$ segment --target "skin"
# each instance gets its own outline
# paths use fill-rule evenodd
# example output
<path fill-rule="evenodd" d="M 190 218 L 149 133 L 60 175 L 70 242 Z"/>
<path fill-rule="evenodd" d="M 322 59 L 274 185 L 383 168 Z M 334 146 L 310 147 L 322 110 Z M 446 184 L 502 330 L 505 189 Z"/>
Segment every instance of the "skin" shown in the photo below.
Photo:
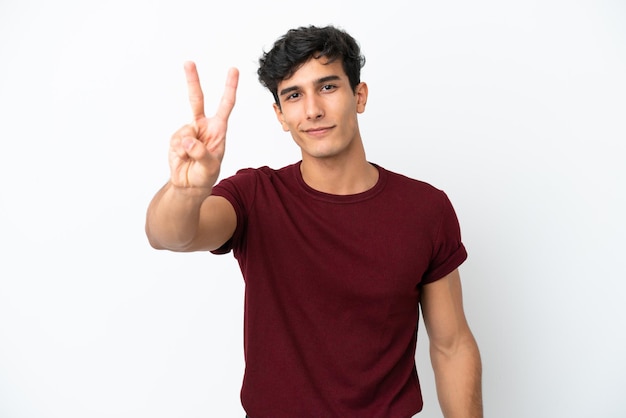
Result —
<path fill-rule="evenodd" d="M 467 322 L 463 307 L 461 282 L 458 268 L 446 276 L 423 287 L 420 303 L 426 328 L 430 342 L 430 355 L 435 377 L 438 397 L 442 412 L 445 418 L 483 418 L 481 379 L 482 370 L 480 354 L 476 342 Z"/>
<path fill-rule="evenodd" d="M 175 132 L 170 141 L 169 158 L 171 178 L 155 195 L 149 206 L 146 221 L 146 233 L 153 248 L 175 251 L 196 251 L 217 249 L 231 237 L 235 230 L 237 220 L 233 207 L 225 198 L 211 195 L 212 188 L 217 181 L 224 153 L 228 119 L 234 106 L 239 73 L 236 69 L 229 70 L 223 95 L 214 117 L 205 117 L 204 98 L 195 64 L 187 61 L 184 65 L 193 120 Z M 325 58 L 307 60 L 290 78 L 281 81 L 278 86 L 279 102 L 274 108 L 279 123 L 301 149 L 302 159 L 301 170 L 305 182 L 314 189 L 332 194 L 352 194 L 362 192 L 374 186 L 378 178 L 378 170 L 367 162 L 357 118 L 365 110 L 368 94 L 367 84 L 361 82 L 353 92 L 340 61 L 328 63 Z M 435 375 L 439 402 L 445 418 L 479 418 L 483 417 L 481 386 L 481 360 L 477 345 L 465 317 L 459 271 L 455 270 L 444 278 L 423 286 L 420 304 L 429 338 L 431 359 Z"/>
<path fill-rule="evenodd" d="M 236 214 L 229 202 L 224 198 L 211 195 L 213 185 L 217 180 L 225 150 L 225 143 L 228 119 L 235 104 L 239 73 L 237 69 L 229 69 L 224 92 L 216 113 L 213 117 L 207 118 L 204 109 L 204 98 L 195 64 L 187 61 L 184 67 L 187 80 L 188 92 L 193 118 L 193 122 L 182 127 L 171 137 L 169 150 L 170 180 L 155 195 L 149 206 L 146 221 L 146 233 L 150 243 L 155 249 L 167 249 L 173 251 L 196 251 L 217 249 L 233 235 L 236 225 Z"/>
<path fill-rule="evenodd" d="M 305 182 L 314 189 L 333 194 L 353 194 L 365 191 L 373 186 L 378 178 L 378 171 L 367 162 L 357 119 L 357 115 L 364 112 L 368 94 L 368 89 L 365 83 L 357 84 L 354 93 L 340 61 L 329 63 L 325 57 L 317 59 L 311 59 L 301 66 L 291 77 L 280 82 L 278 86 L 280 105 L 274 104 L 275 113 L 284 130 L 291 133 L 292 138 L 301 149 L 302 159 L 301 169 Z"/>

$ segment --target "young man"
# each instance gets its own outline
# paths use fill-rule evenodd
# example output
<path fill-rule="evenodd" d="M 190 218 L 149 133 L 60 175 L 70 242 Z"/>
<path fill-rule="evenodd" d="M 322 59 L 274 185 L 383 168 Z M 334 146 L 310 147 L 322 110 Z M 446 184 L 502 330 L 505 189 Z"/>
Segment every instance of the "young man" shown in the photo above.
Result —
<path fill-rule="evenodd" d="M 288 31 L 260 60 L 259 79 L 275 97 L 274 109 L 279 122 L 301 149 L 302 161 L 280 169 L 245 169 L 217 184 L 230 112 L 234 105 L 239 72 L 233 68 L 228 74 L 225 91 L 215 117 L 205 117 L 203 95 L 194 63 L 186 63 L 185 68 L 194 121 L 172 135 L 169 156 L 171 179 L 155 196 L 147 212 L 146 233 L 153 248 L 177 251 L 211 251 L 219 255 L 232 251 L 239 263 L 246 283 L 244 338 L 246 367 L 241 393 L 242 405 L 250 418 L 357 417 L 407 418 L 422 410 L 422 400 L 415 366 L 418 314 L 420 304 L 430 341 L 430 350 L 440 404 L 445 417 L 482 417 L 480 354 L 464 315 L 458 266 L 466 259 L 456 216 L 446 195 L 428 184 L 396 174 L 367 161 L 356 116 L 365 110 L 369 87 L 359 79 L 364 59 L 353 37 L 333 27 L 318 28 L 311 26 Z"/>

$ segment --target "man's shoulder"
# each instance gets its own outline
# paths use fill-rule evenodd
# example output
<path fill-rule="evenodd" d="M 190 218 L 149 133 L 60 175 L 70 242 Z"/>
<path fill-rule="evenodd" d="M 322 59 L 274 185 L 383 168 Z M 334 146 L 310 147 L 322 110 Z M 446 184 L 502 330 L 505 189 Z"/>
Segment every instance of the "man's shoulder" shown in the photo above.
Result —
<path fill-rule="evenodd" d="M 294 172 L 297 168 L 297 162 L 277 169 L 269 166 L 265 166 L 242 168 L 239 169 L 232 175 L 224 177 L 214 188 L 214 190 L 228 189 L 241 191 L 254 191 L 260 187 L 265 188 L 274 188 L 278 184 L 291 184 L 295 182 Z"/>
<path fill-rule="evenodd" d="M 392 187 L 405 189 L 410 192 L 417 192 L 439 194 L 442 192 L 441 190 L 425 180 L 418 179 L 414 177 L 387 169 L 379 166 L 376 166 L 386 174 L 387 181 Z"/>
<path fill-rule="evenodd" d="M 264 176 L 268 177 L 277 176 L 281 176 L 292 173 L 298 164 L 299 163 L 295 163 L 279 168 L 273 168 L 267 165 L 256 167 L 250 167 L 238 169 L 233 177 L 240 176 Z"/>

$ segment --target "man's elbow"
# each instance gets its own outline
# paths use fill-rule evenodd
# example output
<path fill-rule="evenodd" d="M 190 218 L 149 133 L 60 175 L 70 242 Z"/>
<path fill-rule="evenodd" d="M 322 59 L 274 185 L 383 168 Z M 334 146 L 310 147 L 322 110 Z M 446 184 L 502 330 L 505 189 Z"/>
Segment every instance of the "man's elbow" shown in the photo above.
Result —
<path fill-rule="evenodd" d="M 431 355 L 440 356 L 446 358 L 451 358 L 460 355 L 464 356 L 468 355 L 473 356 L 478 356 L 478 347 L 475 338 L 469 329 L 468 329 L 456 334 L 443 337 L 433 338 L 430 339 L 430 347 Z"/>
<path fill-rule="evenodd" d="M 153 249 L 160 250 L 167 250 L 177 252 L 187 252 L 192 251 L 190 248 L 190 242 L 188 241 L 183 242 L 170 239 L 169 240 L 159 239 L 157 234 L 153 232 L 150 228 L 149 224 L 146 224 L 145 229 L 146 236 L 149 244 Z"/>

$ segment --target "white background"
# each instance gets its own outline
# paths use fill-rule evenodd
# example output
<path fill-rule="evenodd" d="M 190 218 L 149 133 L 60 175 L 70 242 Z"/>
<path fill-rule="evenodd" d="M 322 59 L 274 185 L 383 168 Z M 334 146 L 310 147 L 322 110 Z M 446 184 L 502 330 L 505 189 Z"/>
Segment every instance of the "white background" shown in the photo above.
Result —
<path fill-rule="evenodd" d="M 367 109 L 360 119 L 369 160 L 445 189 L 456 208 L 470 257 L 461 268 L 467 314 L 484 358 L 484 406 L 487 417 L 626 417 L 626 324 L 624 259 L 626 227 L 626 5 L 619 0 L 433 1 L 222 1 L 56 1 L 1 0 L 0 13 L 0 418 L 198 417 L 242 417 L 239 392 L 243 368 L 242 337 L 242 280 L 233 257 L 162 252 L 150 249 L 143 231 L 146 205 L 168 176 L 166 153 L 170 134 L 190 120 L 182 63 L 188 59 L 197 60 L 210 112 L 218 102 L 228 67 L 237 66 L 241 72 L 237 106 L 232 115 L 223 175 L 232 175 L 237 168 L 264 165 L 279 167 L 300 159 L 298 150 L 274 119 L 271 96 L 256 80 L 257 57 L 289 28 L 309 24 L 337 24 L 357 37 L 368 60 L 362 75 L 371 90 Z M 426 404 L 421 417 L 440 417 L 423 333 L 417 355 Z"/>

